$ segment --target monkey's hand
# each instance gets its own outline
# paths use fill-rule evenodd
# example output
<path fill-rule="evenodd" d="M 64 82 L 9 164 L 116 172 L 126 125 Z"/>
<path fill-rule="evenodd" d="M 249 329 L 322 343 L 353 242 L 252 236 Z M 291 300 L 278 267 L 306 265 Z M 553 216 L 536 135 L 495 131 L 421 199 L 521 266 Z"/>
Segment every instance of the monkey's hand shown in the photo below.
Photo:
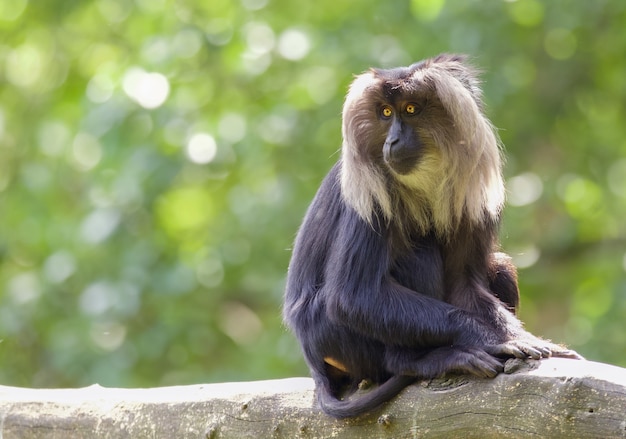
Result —
<path fill-rule="evenodd" d="M 528 337 L 510 340 L 504 343 L 485 347 L 485 350 L 493 356 L 503 358 L 511 357 L 523 359 L 530 358 L 537 360 L 542 358 L 557 357 L 576 359 L 585 359 L 574 351 L 553 343 L 533 336 L 528 333 Z"/>
<path fill-rule="evenodd" d="M 492 378 L 503 371 L 503 367 L 502 363 L 485 351 L 481 349 L 469 347 L 457 347 L 453 346 L 447 349 L 453 350 L 452 357 L 454 361 L 448 364 L 444 373 L 461 374 L 471 374 L 483 378 Z"/>

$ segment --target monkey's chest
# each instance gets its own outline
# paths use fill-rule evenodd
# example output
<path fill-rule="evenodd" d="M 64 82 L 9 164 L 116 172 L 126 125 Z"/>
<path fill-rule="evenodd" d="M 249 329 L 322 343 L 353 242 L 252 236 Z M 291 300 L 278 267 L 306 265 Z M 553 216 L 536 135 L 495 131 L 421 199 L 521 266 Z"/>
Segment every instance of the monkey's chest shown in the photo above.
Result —
<path fill-rule="evenodd" d="M 440 300 L 444 300 L 444 275 L 443 262 L 440 253 L 437 248 L 431 247 L 420 247 L 419 249 L 403 255 L 399 257 L 394 261 L 391 271 L 392 278 L 401 285 L 420 294 L 426 295 Z"/>

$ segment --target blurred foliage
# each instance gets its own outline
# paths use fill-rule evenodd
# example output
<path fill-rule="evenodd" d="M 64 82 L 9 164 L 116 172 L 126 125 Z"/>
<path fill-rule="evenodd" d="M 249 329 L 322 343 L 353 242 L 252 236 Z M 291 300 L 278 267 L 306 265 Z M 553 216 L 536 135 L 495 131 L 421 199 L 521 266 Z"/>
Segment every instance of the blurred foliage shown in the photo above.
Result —
<path fill-rule="evenodd" d="M 95 383 L 112 386 L 147 386 L 307 375 L 296 340 L 281 326 L 280 307 L 291 244 L 301 218 L 318 185 L 335 160 L 340 144 L 340 112 L 344 93 L 353 75 L 373 66 L 400 66 L 444 51 L 469 53 L 483 70 L 487 110 L 506 146 L 509 201 L 502 233 L 504 249 L 513 254 L 520 268 L 523 319 L 531 331 L 569 344 L 589 358 L 626 366 L 626 226 L 626 55 L 626 2 L 603 0 L 584 2 L 574 0 L 460 1 L 450 0 L 293 2 L 285 0 L 141 0 L 57 1 L 1 0 L 0 5 L 0 383 L 27 386 L 77 386 Z"/>

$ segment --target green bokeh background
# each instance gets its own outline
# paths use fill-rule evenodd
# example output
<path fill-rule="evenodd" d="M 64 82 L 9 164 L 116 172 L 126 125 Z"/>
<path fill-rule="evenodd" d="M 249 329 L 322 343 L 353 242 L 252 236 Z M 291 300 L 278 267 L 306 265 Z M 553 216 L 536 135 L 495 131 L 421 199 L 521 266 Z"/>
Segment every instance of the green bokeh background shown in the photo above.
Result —
<path fill-rule="evenodd" d="M 499 131 L 507 152 L 508 203 L 502 231 L 503 247 L 519 264 L 523 319 L 532 332 L 569 344 L 590 359 L 626 366 L 626 31 L 626 2 L 611 0 L 498 1 L 424 0 L 403 1 L 175 0 L 1 0 L 0 7 L 0 384 L 35 387 L 80 386 L 95 383 L 111 386 L 148 386 L 273 378 L 307 374 L 296 340 L 281 325 L 280 307 L 292 239 L 318 184 L 339 155 L 341 102 L 352 76 L 368 68 L 405 65 L 443 51 L 468 53 L 483 70 L 486 111 Z"/>

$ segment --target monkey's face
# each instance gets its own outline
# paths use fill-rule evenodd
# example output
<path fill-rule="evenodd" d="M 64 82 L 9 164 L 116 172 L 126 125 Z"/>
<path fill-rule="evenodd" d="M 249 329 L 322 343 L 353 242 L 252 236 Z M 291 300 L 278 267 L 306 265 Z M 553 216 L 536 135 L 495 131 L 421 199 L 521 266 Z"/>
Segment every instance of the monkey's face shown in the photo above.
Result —
<path fill-rule="evenodd" d="M 401 175 L 407 174 L 415 168 L 420 156 L 423 152 L 423 145 L 416 129 L 413 125 L 420 109 L 417 103 L 413 102 L 400 102 L 400 105 L 382 104 L 378 111 L 378 116 L 387 134 L 382 149 L 383 159 L 386 165 L 392 170 Z"/>
<path fill-rule="evenodd" d="M 452 135 L 453 123 L 438 97 L 433 81 L 425 76 L 419 64 L 412 67 L 389 70 L 373 70 L 358 77 L 351 88 L 344 110 L 344 136 L 355 140 L 346 143 L 357 149 L 352 153 L 361 160 L 376 163 L 378 167 L 402 180 L 411 174 L 417 172 L 425 162 L 432 163 L 442 159 L 442 144 Z"/>
<path fill-rule="evenodd" d="M 500 152 L 497 138 L 490 123 L 483 114 L 476 72 L 459 56 L 444 54 L 409 66 L 386 70 L 374 69 L 357 76 L 351 86 L 344 105 L 341 180 L 342 194 L 347 203 L 357 211 L 361 217 L 369 221 L 375 209 L 379 209 L 385 218 L 392 218 L 398 198 L 408 205 L 414 219 L 425 231 L 432 220 L 438 230 L 451 229 L 464 215 L 476 223 L 481 223 L 486 215 L 497 217 L 504 199 L 504 192 L 500 170 Z"/>

